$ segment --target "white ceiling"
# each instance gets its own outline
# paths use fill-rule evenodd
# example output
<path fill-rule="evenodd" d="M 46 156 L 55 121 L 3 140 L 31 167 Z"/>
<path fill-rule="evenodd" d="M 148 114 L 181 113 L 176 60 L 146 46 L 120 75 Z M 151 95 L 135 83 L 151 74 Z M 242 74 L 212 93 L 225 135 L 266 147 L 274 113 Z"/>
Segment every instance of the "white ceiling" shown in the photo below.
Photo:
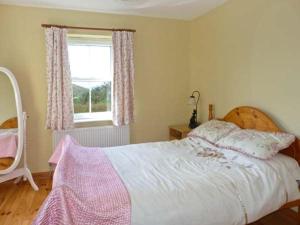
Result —
<path fill-rule="evenodd" d="M 159 17 L 181 19 L 188 20 L 193 19 L 199 16 L 204 14 L 222 4 L 228 0 L 0 0 L 0 4 L 7 4 L 28 6 L 43 7 L 68 9 L 99 12 L 116 13 L 121 14 L 138 15 L 154 17 Z"/>

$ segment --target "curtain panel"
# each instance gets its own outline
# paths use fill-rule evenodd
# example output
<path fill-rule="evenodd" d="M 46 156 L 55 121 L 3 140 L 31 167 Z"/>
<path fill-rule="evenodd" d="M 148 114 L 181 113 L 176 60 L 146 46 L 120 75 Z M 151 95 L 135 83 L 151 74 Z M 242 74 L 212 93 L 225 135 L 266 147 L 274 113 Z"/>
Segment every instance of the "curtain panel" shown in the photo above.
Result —
<path fill-rule="evenodd" d="M 134 121 L 134 67 L 133 54 L 134 50 L 133 37 L 133 32 L 119 31 L 114 31 L 112 37 L 113 46 L 114 62 L 113 90 L 113 105 L 112 109 L 113 117 L 113 121 L 114 125 L 118 126 L 127 125 Z"/>
<path fill-rule="evenodd" d="M 73 120 L 74 115 L 73 100 L 72 84 L 70 67 L 68 54 L 67 31 L 66 29 L 57 28 L 51 27 L 53 28 L 46 28 L 45 31 L 46 40 L 47 58 L 47 73 L 48 93 L 47 114 L 46 125 L 47 129 L 56 130 L 63 130 L 72 128 L 74 123 Z"/>

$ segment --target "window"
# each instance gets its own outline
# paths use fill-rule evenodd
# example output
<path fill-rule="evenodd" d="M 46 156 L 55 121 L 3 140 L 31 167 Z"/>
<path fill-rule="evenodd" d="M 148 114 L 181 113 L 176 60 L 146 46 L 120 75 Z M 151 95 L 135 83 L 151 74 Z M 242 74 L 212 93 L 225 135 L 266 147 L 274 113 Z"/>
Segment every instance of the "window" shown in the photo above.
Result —
<path fill-rule="evenodd" d="M 103 120 L 111 120 L 112 118 L 111 108 L 112 102 L 112 42 L 111 37 L 87 36 L 75 36 L 70 35 L 68 38 L 68 45 L 70 64 L 73 88 L 74 118 L 75 122 Z"/>

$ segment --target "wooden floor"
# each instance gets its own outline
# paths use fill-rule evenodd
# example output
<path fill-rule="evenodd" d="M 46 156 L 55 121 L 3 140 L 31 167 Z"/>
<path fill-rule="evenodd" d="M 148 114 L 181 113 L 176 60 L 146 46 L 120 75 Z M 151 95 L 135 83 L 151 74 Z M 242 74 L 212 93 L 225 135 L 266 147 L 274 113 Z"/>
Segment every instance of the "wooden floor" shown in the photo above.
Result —
<path fill-rule="evenodd" d="M 35 192 L 27 182 L 22 182 L 19 184 L 15 184 L 11 182 L 5 183 L 0 184 L 0 225 L 27 225 L 31 224 L 32 220 L 35 216 L 40 206 L 44 200 L 47 196 L 51 189 L 51 180 L 49 175 L 46 175 L 35 177 L 35 180 L 40 189 L 38 192 Z M 250 225 L 297 225 L 296 220 L 296 214 L 290 210 L 283 210 L 266 217 L 259 221 Z"/>
<path fill-rule="evenodd" d="M 51 189 L 52 182 L 50 178 L 50 174 L 39 176 L 34 178 L 40 190 L 36 192 L 32 189 L 28 182 L 20 182 L 19 184 L 15 184 L 12 182 L 8 182 L 0 184 L 0 225 L 26 225 L 31 223 L 37 212 L 42 203 L 47 196 Z"/>

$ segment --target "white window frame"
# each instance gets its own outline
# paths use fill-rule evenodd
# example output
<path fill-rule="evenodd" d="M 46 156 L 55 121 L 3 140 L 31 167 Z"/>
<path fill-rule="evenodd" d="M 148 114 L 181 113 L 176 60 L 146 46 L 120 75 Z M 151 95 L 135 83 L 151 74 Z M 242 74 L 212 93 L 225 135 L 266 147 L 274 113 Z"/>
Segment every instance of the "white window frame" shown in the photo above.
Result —
<path fill-rule="evenodd" d="M 113 92 L 113 59 L 112 38 L 111 36 L 89 35 L 68 34 L 68 45 L 84 45 L 84 46 L 88 45 L 95 46 L 95 45 L 100 46 L 109 46 L 111 49 L 111 61 L 110 59 L 111 65 L 111 80 L 109 80 L 111 82 L 111 107 L 113 104 L 113 100 L 112 96 Z M 112 119 L 112 111 L 102 112 L 91 112 L 91 90 L 90 88 L 89 102 L 90 100 L 89 107 L 89 113 L 74 113 L 74 123 L 90 122 L 99 121 L 111 121 Z M 72 84 L 78 82 L 101 82 L 108 81 L 108 80 L 94 79 L 73 79 L 72 77 Z"/>

